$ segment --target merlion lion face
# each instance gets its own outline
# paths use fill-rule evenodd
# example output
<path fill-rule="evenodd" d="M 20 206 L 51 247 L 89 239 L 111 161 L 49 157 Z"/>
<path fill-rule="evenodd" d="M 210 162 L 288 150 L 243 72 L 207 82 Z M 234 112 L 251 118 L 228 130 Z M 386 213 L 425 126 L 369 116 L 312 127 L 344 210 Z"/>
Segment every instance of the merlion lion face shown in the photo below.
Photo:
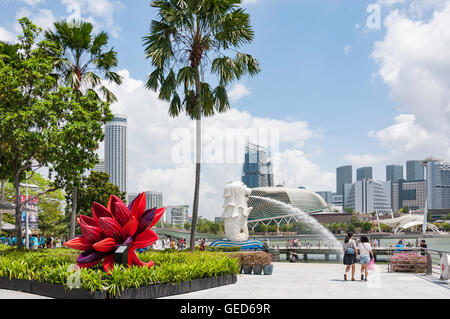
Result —
<path fill-rule="evenodd" d="M 230 241 L 244 241 L 248 240 L 249 235 L 248 231 L 247 220 L 252 208 L 248 208 L 247 202 L 252 190 L 241 182 L 233 182 L 226 184 L 224 192 L 224 210 L 222 216 L 224 222 L 225 234 Z"/>

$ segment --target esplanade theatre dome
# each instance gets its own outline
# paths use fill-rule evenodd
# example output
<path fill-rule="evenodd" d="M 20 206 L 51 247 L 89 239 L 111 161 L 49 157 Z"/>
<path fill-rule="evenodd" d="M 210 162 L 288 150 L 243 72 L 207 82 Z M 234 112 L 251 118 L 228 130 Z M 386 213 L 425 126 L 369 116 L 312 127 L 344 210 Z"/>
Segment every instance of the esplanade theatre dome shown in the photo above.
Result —
<path fill-rule="evenodd" d="M 328 206 L 321 196 L 313 192 L 306 190 L 297 188 L 275 187 L 262 187 L 260 188 L 253 188 L 248 201 L 248 206 L 253 208 L 248 219 L 249 221 L 262 219 L 275 218 L 282 216 L 291 215 L 295 213 L 284 206 L 272 201 L 263 199 L 266 198 L 276 200 L 300 209 L 307 213 L 321 212 L 328 209 Z"/>

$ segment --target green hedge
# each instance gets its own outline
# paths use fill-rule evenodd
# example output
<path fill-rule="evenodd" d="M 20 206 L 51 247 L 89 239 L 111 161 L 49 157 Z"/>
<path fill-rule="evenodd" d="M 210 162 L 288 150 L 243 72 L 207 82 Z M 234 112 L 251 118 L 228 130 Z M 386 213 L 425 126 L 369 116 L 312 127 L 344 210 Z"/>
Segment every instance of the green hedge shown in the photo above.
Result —
<path fill-rule="evenodd" d="M 150 251 L 138 255 L 145 262 L 152 260 L 156 263 L 150 270 L 146 267 L 134 267 L 126 268 L 118 264 L 110 274 L 104 272 L 100 266 L 90 269 L 83 269 L 79 271 L 81 282 L 81 288 L 91 291 L 106 290 L 113 296 L 128 288 L 136 288 L 154 284 L 177 283 L 191 280 L 239 273 L 239 267 L 237 259 L 231 258 L 228 254 L 207 252 L 198 252 L 194 253 L 184 252 L 158 252 Z M 33 280 L 67 286 L 67 279 L 75 273 L 68 268 L 74 264 L 79 252 L 68 249 L 58 249 L 23 252 L 2 247 L 0 251 L 0 277 Z"/>

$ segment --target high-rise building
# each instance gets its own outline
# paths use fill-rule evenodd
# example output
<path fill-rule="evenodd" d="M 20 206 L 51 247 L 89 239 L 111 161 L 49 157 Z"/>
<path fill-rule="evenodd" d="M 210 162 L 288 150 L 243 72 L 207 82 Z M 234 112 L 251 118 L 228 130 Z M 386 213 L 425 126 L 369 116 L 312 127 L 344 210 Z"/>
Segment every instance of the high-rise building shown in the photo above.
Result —
<path fill-rule="evenodd" d="M 329 205 L 332 205 L 332 192 L 330 191 L 319 191 L 315 193 L 317 194 L 323 198 L 325 202 Z"/>
<path fill-rule="evenodd" d="M 344 195 L 344 184 L 349 184 L 353 183 L 352 170 L 352 166 L 341 166 L 343 167 L 338 167 L 336 170 L 336 194 L 339 195 Z"/>
<path fill-rule="evenodd" d="M 183 225 L 188 222 L 189 222 L 189 218 L 188 214 L 189 210 L 189 205 L 179 205 L 175 206 L 168 206 L 166 207 L 166 211 L 164 215 L 164 223 L 172 225 Z"/>
<path fill-rule="evenodd" d="M 245 159 L 243 169 L 242 182 L 250 188 L 265 187 L 270 187 L 274 186 L 273 175 L 273 171 L 272 164 L 270 160 L 270 155 L 266 149 L 258 145 L 252 144 L 247 144 L 246 148 Z"/>
<path fill-rule="evenodd" d="M 105 165 L 105 161 L 102 159 L 100 159 L 99 164 L 98 164 L 91 170 L 93 171 L 100 172 L 104 172 L 102 173 L 106 172 Z"/>
<path fill-rule="evenodd" d="M 123 192 L 127 192 L 127 117 L 123 115 L 116 115 L 111 122 L 106 123 L 105 128 L 105 170 L 110 176 L 110 183 L 115 184 Z"/>
<path fill-rule="evenodd" d="M 406 180 L 409 181 L 418 181 L 423 180 L 425 179 L 424 172 L 424 167 L 421 163 L 421 161 L 415 160 L 411 160 L 406 162 Z"/>
<path fill-rule="evenodd" d="M 370 213 L 375 212 L 382 215 L 392 214 L 391 201 L 391 182 L 385 182 L 368 179 L 364 179 L 351 184 L 345 184 L 345 208 L 349 208 L 359 213 Z"/>
<path fill-rule="evenodd" d="M 146 210 L 154 208 L 162 208 L 163 206 L 163 194 L 160 192 L 151 191 L 147 191 L 145 192 L 146 200 Z M 129 205 L 139 194 L 135 193 L 134 193 L 129 193 L 127 196 L 127 201 Z"/>
<path fill-rule="evenodd" d="M 373 171 L 372 167 L 364 167 L 357 169 L 356 174 L 357 172 L 357 181 L 360 181 L 366 179 L 373 179 Z"/>
<path fill-rule="evenodd" d="M 446 209 L 450 209 L 450 163 L 447 163 L 440 159 L 433 158 L 429 158 L 421 162 L 426 168 L 427 197 L 427 205 L 430 210 Z"/>
<path fill-rule="evenodd" d="M 394 182 L 403 179 L 403 166 L 401 165 L 387 165 L 386 168 L 386 181 L 392 181 Z"/>
<path fill-rule="evenodd" d="M 402 179 L 392 183 L 392 208 L 394 212 L 398 212 L 401 208 L 405 207 L 409 207 L 410 211 L 416 211 L 423 212 L 425 207 L 426 193 L 426 180 L 418 181 L 413 181 L 409 182 Z"/>

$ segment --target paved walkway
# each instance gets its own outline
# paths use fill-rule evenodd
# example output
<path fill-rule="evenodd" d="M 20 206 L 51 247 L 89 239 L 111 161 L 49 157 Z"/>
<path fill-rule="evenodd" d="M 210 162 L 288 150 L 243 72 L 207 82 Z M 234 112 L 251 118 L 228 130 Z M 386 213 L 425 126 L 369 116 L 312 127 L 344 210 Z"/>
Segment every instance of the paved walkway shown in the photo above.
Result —
<path fill-rule="evenodd" d="M 321 298 L 332 299 L 353 298 L 351 299 L 370 298 L 404 299 L 408 298 L 435 299 L 450 299 L 450 282 L 440 281 L 436 277 L 417 274 L 395 273 L 387 273 L 385 265 L 377 265 L 375 272 L 369 273 L 369 282 L 353 281 L 344 282 L 343 277 L 344 265 L 334 264 L 274 263 L 274 271 L 272 276 L 258 275 L 240 275 L 236 284 L 181 295 L 166 297 L 176 299 L 317 299 Z M 48 298 L 30 294 L 0 289 L 0 299 L 46 299 Z M 360 276 L 359 267 L 357 267 L 356 278 Z"/>
<path fill-rule="evenodd" d="M 26 293 L 15 291 L 0 289 L 0 299 L 52 299 L 50 298 Z"/>
<path fill-rule="evenodd" d="M 376 299 L 380 298 L 395 299 L 416 298 L 435 299 L 450 299 L 450 282 L 440 282 L 437 278 L 425 275 L 387 272 L 387 265 L 377 265 L 375 272 L 369 273 L 369 282 L 353 281 L 343 281 L 344 265 L 332 264 L 274 263 L 274 270 L 272 276 L 256 275 L 240 275 L 236 284 L 222 287 L 205 290 L 182 295 L 166 297 L 176 299 L 316 299 L 320 298 L 331 299 L 354 298 L 352 299 L 365 298 Z M 360 278 L 359 265 L 356 267 L 356 279 Z"/>

